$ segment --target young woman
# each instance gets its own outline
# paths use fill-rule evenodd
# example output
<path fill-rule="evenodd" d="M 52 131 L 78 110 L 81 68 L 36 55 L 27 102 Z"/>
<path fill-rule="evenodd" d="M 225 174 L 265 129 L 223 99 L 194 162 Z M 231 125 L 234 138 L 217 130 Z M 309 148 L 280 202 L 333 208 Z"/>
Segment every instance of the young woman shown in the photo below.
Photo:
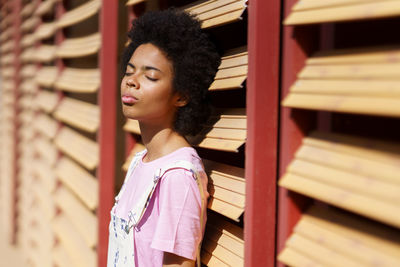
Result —
<path fill-rule="evenodd" d="M 190 15 L 175 8 L 163 11 L 150 12 L 133 21 L 129 34 L 130 42 L 123 55 L 123 65 L 125 72 L 121 85 L 123 112 L 127 118 L 139 121 L 142 141 L 147 149 L 134 156 L 121 189 L 111 213 L 108 259 L 108 266 L 150 267 L 155 266 L 194 266 L 204 229 L 207 192 L 207 179 L 199 156 L 186 140 L 184 136 L 197 134 L 209 115 L 208 89 L 221 62 L 215 48 L 201 28 L 200 22 Z"/>

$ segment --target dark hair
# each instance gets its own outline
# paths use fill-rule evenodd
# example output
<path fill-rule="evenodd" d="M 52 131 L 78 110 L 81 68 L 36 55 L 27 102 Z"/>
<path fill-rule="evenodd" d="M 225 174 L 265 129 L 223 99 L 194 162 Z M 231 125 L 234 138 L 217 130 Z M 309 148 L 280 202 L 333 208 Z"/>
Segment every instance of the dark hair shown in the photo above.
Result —
<path fill-rule="evenodd" d="M 132 28 L 128 33 L 130 41 L 123 54 L 122 59 L 122 66 L 125 70 L 130 59 L 137 47 L 143 44 L 150 43 L 158 47 L 167 57 L 172 62 L 173 68 L 173 90 L 187 98 L 188 102 L 184 107 L 180 107 L 177 111 L 173 129 L 182 135 L 196 135 L 201 129 L 203 123 L 210 117 L 210 104 L 208 88 L 214 80 L 215 74 L 220 64 L 220 57 L 214 45 L 209 39 L 207 34 L 202 31 L 200 22 L 192 15 L 180 10 L 173 8 L 165 10 L 148 12 L 139 18 L 132 21 Z"/>

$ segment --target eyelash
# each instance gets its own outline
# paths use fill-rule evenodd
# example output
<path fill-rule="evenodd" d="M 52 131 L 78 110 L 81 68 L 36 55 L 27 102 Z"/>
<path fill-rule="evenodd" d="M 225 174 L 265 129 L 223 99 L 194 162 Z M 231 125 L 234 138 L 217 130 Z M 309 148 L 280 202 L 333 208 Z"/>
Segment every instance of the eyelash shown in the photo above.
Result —
<path fill-rule="evenodd" d="M 157 81 L 158 79 L 153 78 L 146 76 L 145 76 L 148 80 L 153 81 Z M 126 73 L 123 75 L 128 76 L 129 76 L 133 74 L 133 73 L 124 72 Z"/>

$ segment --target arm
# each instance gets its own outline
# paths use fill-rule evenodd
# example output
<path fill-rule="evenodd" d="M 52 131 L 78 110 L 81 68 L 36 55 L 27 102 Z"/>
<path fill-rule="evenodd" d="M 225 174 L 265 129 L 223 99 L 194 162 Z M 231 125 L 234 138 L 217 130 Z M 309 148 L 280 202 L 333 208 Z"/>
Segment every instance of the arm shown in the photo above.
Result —
<path fill-rule="evenodd" d="M 163 265 L 163 267 L 173 267 L 177 266 L 188 267 L 194 267 L 195 265 L 194 261 L 177 255 L 172 253 L 164 252 Z"/>

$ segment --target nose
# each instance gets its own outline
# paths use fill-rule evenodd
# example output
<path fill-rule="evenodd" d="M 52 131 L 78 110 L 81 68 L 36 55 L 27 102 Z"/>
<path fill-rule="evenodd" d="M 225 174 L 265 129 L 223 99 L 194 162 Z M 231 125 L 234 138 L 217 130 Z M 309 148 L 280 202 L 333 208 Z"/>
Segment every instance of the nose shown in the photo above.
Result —
<path fill-rule="evenodd" d="M 132 75 L 126 80 L 126 84 L 129 88 L 130 87 L 137 89 L 139 88 L 139 84 L 135 76 L 136 75 Z"/>

